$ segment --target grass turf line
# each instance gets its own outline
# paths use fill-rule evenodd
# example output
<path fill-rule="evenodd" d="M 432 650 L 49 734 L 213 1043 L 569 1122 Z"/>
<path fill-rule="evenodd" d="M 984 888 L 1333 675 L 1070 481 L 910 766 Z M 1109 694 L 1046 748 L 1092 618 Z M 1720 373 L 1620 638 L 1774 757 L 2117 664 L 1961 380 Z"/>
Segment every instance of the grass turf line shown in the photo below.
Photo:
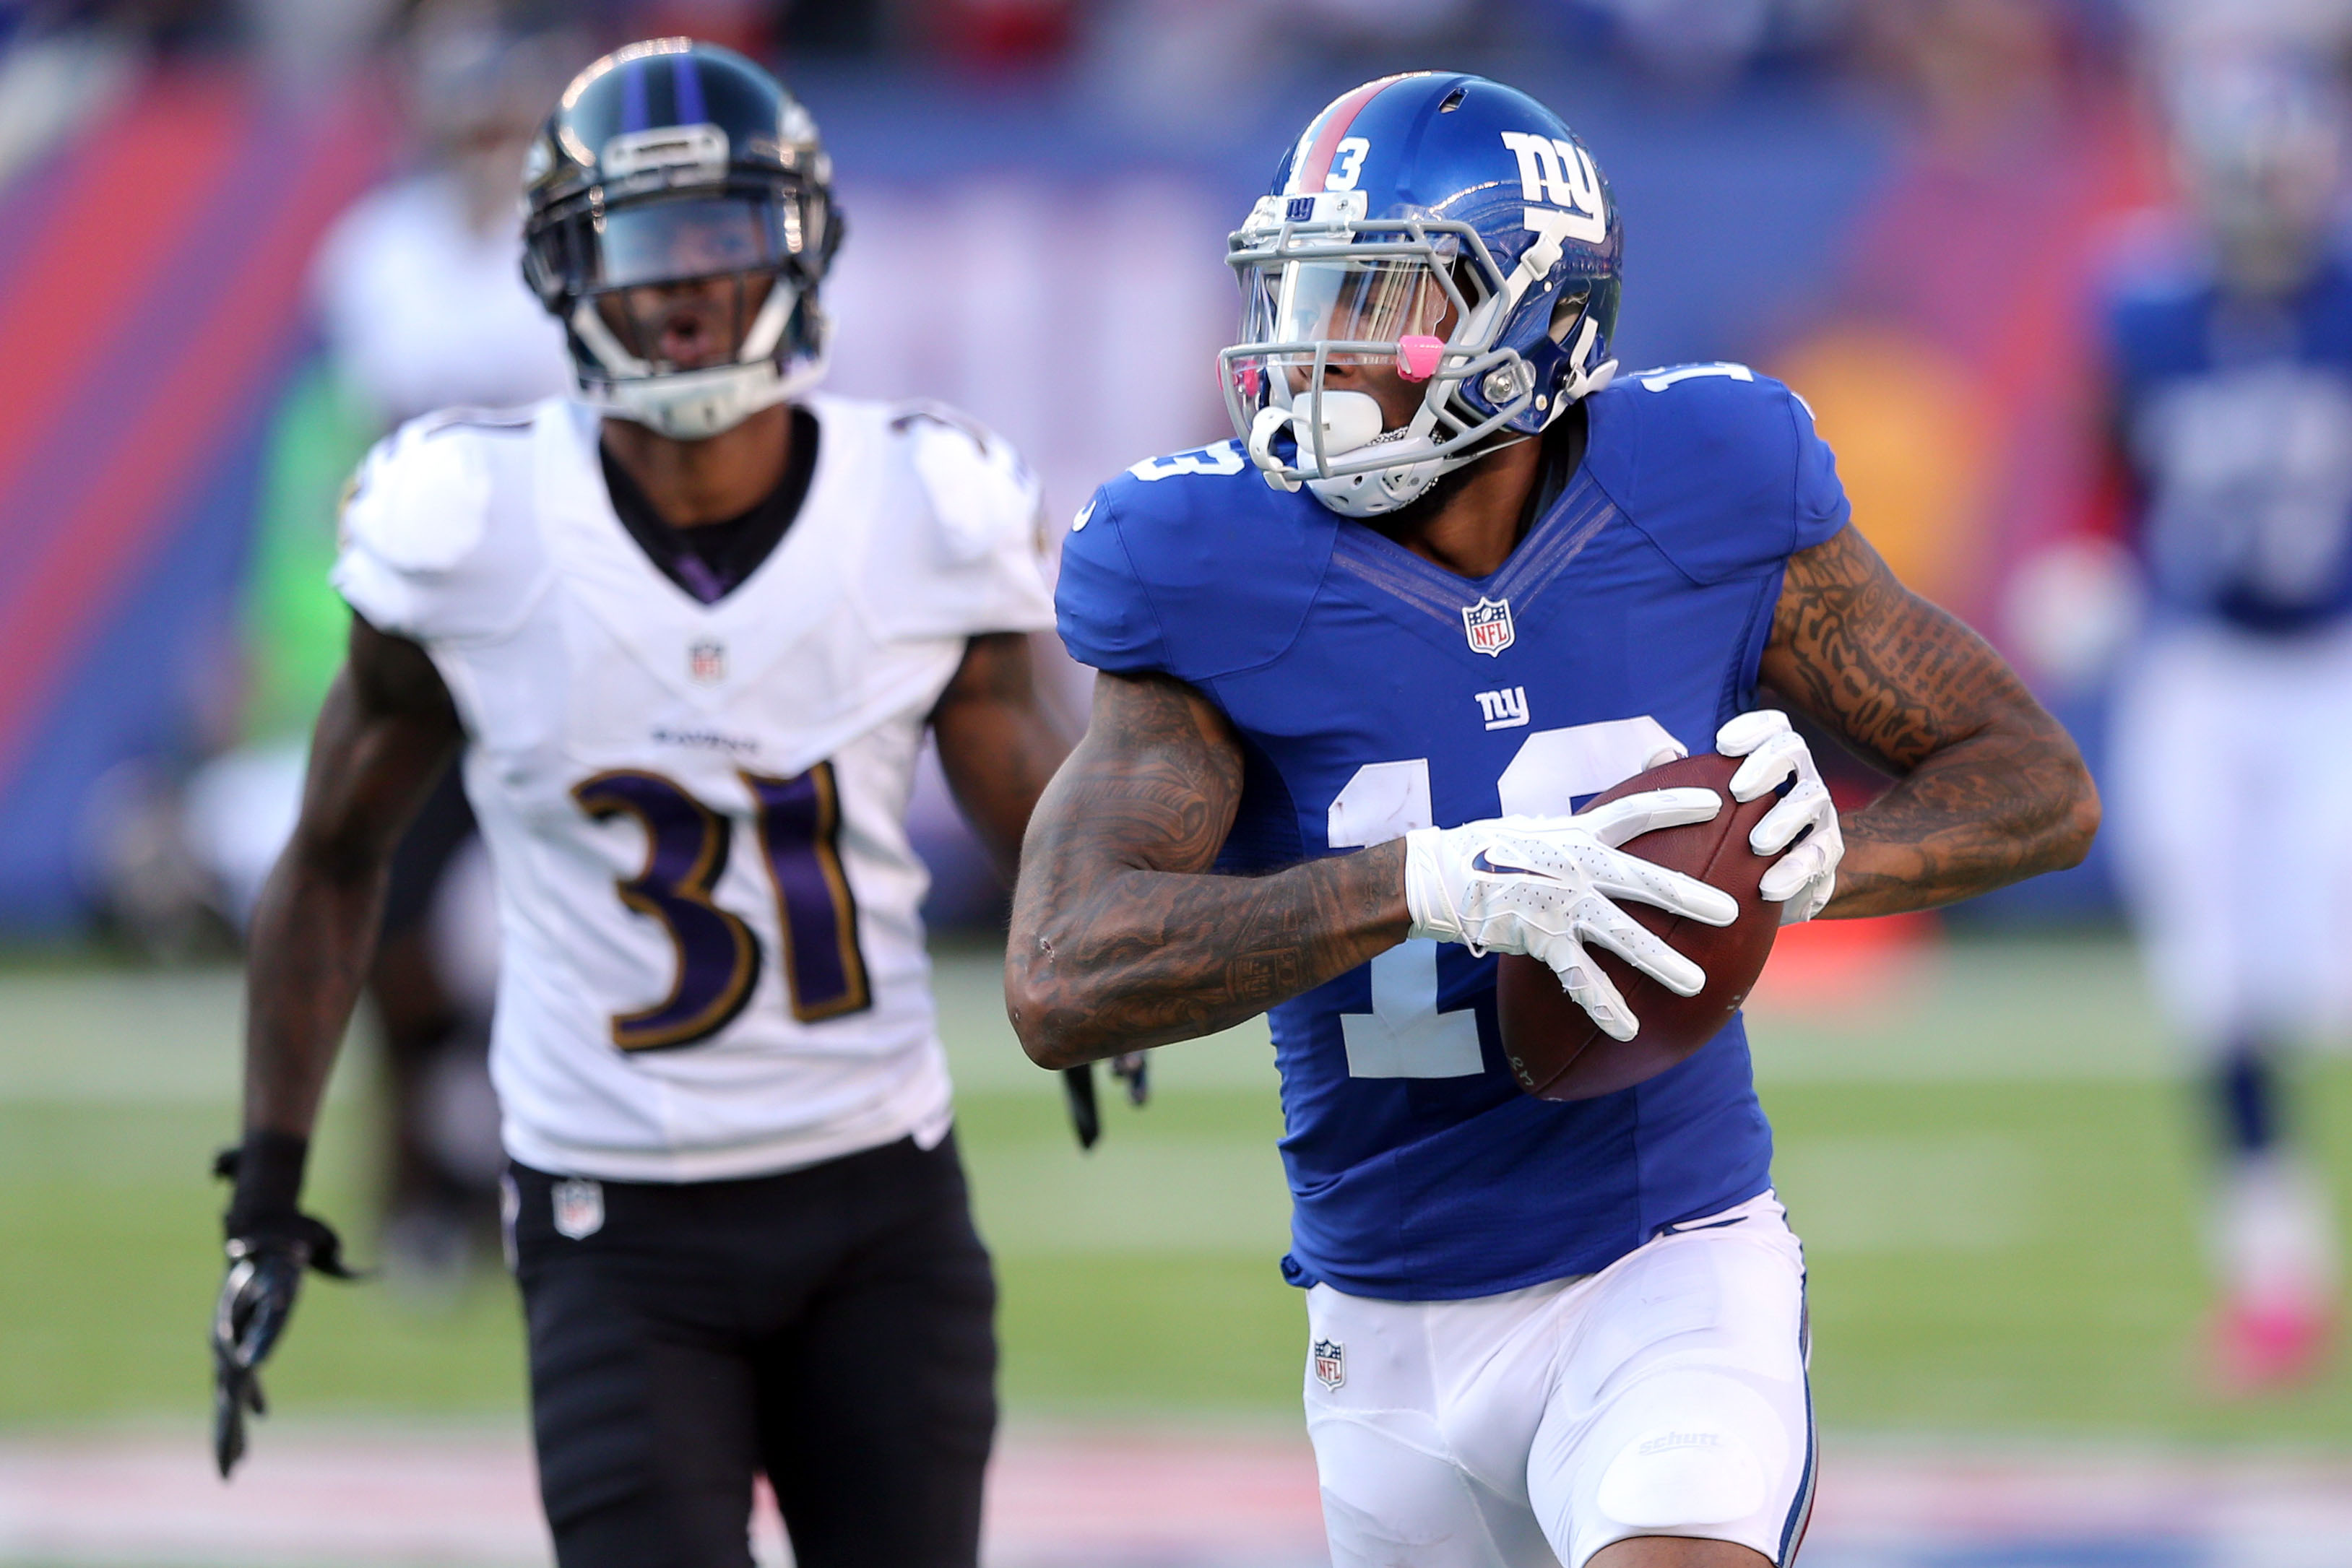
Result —
<path fill-rule="evenodd" d="M 1780 1134 L 1779 1183 L 1809 1248 L 1818 1414 L 1830 1428 L 2352 1443 L 2352 1384 L 2339 1371 L 2304 1394 L 2245 1406 L 2215 1405 L 2200 1395 L 2192 1357 L 2206 1296 L 2193 1226 L 2203 1127 L 2179 1084 L 2145 1075 L 2120 1079 L 1768 1081 L 1764 1098 Z M 1053 1081 L 1017 1065 L 967 1072 L 959 1125 L 985 1229 L 999 1250 L 1006 1407 L 1013 1415 L 1296 1411 L 1304 1311 L 1276 1271 L 1283 1209 L 1271 1093 L 1213 1073 L 1189 1079 L 1178 1047 L 1163 1054 L 1156 1103 L 1137 1113 L 1106 1093 L 1106 1142 L 1089 1157 L 1073 1148 Z M 0 1423 L 43 1426 L 128 1416 L 200 1417 L 206 1396 L 205 1319 L 217 1281 L 219 1190 L 201 1174 L 232 1125 L 227 1080 L 215 1102 L 0 1097 Z M 515 1414 L 523 1401 L 519 1315 L 510 1286 L 494 1276 L 443 1314 L 419 1313 L 383 1287 L 311 1282 L 269 1383 L 278 1407 L 309 1416 Z M 361 1240 L 367 1184 L 362 1071 L 338 1085 L 321 1148 L 314 1204 Z M 2352 1066 L 2323 1061 L 2302 1072 L 2296 1113 L 2344 1199 L 2352 1129 Z M 2003 970 L 1998 948 L 1955 955 L 1956 982 Z M 950 984 L 959 1029 L 998 1029 Z M 9 1041 L 0 1052 L 99 1047 L 61 1039 Z M 2037 984 L 2066 984 L 2068 968 L 2043 965 Z M 2086 948 L 2081 962 L 2114 969 L 2116 955 Z"/>

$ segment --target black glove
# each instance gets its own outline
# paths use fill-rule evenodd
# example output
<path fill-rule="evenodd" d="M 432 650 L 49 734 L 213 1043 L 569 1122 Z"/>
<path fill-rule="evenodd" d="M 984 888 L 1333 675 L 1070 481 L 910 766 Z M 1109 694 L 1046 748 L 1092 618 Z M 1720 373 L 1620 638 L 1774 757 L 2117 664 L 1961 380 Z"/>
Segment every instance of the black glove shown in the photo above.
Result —
<path fill-rule="evenodd" d="M 1082 1150 L 1090 1150 L 1099 1138 L 1100 1121 L 1091 1061 L 1062 1070 L 1063 1086 L 1075 1133 Z"/>
<path fill-rule="evenodd" d="M 287 1325 L 306 1268 L 342 1280 L 358 1277 L 342 1261 L 340 1239 L 326 1223 L 300 1213 L 296 1206 L 308 1140 L 266 1132 L 249 1134 L 243 1147 L 223 1151 L 215 1160 L 214 1174 L 237 1184 L 225 1223 L 228 1268 L 211 1326 L 215 1365 L 214 1443 L 215 1461 L 225 1480 L 246 1450 L 245 1413 L 267 1413 L 257 1371 Z"/>
<path fill-rule="evenodd" d="M 1063 1070 L 1064 1087 L 1074 1129 L 1082 1150 L 1090 1150 L 1100 1136 L 1100 1118 L 1091 1062 Z M 1140 1108 L 1149 1099 L 1148 1051 L 1123 1052 L 1110 1060 L 1110 1072 L 1125 1084 L 1129 1103 Z"/>
<path fill-rule="evenodd" d="M 1125 1083 L 1130 1105 L 1140 1107 L 1147 1103 L 1150 1095 L 1148 1050 L 1120 1053 L 1110 1060 L 1111 1073 Z"/>

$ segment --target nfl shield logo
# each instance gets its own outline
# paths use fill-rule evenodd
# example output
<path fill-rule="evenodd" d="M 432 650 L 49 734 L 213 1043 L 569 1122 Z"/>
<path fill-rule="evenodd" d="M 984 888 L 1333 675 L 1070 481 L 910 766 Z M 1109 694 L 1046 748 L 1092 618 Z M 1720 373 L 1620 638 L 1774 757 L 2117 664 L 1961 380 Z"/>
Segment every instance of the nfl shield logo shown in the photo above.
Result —
<path fill-rule="evenodd" d="M 1340 1342 L 1318 1338 L 1313 1342 L 1311 1349 L 1311 1364 L 1314 1375 L 1327 1389 L 1335 1390 L 1345 1382 L 1344 1346 Z"/>
<path fill-rule="evenodd" d="M 1483 596 L 1475 605 L 1463 608 L 1462 613 L 1469 647 L 1477 653 L 1494 657 L 1513 644 L 1515 631 L 1508 600 L 1492 601 Z"/>
<path fill-rule="evenodd" d="M 690 644 L 689 651 L 689 677 L 698 684 L 712 685 L 723 679 L 725 673 L 725 649 L 723 643 L 714 640 L 705 640 Z"/>
<path fill-rule="evenodd" d="M 601 1184 L 592 1179 L 565 1179 L 554 1184 L 551 1192 L 554 1228 L 564 1237 L 578 1241 L 600 1230 L 604 1218 Z"/>

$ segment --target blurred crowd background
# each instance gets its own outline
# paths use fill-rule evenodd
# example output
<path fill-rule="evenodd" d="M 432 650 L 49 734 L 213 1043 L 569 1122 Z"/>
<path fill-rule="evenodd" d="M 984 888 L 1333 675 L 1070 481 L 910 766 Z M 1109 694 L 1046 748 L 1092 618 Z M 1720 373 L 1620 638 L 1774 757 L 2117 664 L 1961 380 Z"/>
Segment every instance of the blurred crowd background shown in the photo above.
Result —
<path fill-rule="evenodd" d="M 339 651 L 342 612 L 323 583 L 336 489 L 368 441 L 439 403 L 520 402 L 564 385 L 560 340 L 516 281 L 513 183 L 523 136 L 572 70 L 625 37 L 689 31 L 779 63 L 833 143 L 850 235 L 827 295 L 841 325 L 832 386 L 846 393 L 944 398 L 1006 433 L 1041 470 L 1057 512 L 1129 461 L 1223 435 L 1213 361 L 1235 313 L 1222 244 L 1297 123 L 1338 89 L 1377 72 L 1438 63 L 1490 72 L 1554 103 L 1599 152 L 1627 218 L 1624 363 L 1742 359 L 1790 380 L 1815 407 L 1866 529 L 1907 580 L 1982 628 L 2098 752 L 2103 689 L 2134 613 L 2101 467 L 2092 296 L 2105 259 L 2170 183 L 2150 88 L 2168 60 L 2251 31 L 2326 56 L 2344 47 L 2347 7 L 2324 0 L 244 0 L 0 5 L 0 936 L 54 938 L 110 927 L 150 952 L 200 951 L 235 925 L 291 804 L 303 732 Z M 932 789 L 923 807 L 944 919 L 984 917 L 995 895 Z M 1993 921 L 2104 915 L 2113 895 L 2101 862 L 1973 910 Z"/>

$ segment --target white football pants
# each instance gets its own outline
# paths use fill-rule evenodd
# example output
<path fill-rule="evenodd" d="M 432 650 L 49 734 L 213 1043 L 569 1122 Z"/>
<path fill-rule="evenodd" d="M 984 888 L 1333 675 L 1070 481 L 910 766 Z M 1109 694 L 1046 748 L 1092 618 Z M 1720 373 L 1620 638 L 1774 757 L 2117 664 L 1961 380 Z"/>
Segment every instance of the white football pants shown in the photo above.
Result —
<path fill-rule="evenodd" d="M 1769 1192 L 1724 1213 L 1662 1234 L 1600 1273 L 1464 1301 L 1402 1302 L 1349 1297 L 1321 1284 L 1309 1291 L 1310 1346 L 1305 1392 L 1334 1568 L 1578 1568 L 1608 1543 L 1634 1535 L 1666 1535 L 1732 1540 L 1782 1565 L 1792 1560 L 1809 1512 L 1816 1459 L 1807 1383 L 1802 1253 Z"/>
<path fill-rule="evenodd" d="M 2352 990 L 2352 629 L 2272 638 L 2205 624 L 2162 627 L 2147 639 L 2116 695 L 2108 795 L 2119 869 L 2147 956 L 2152 980 L 2184 1032 L 2210 1050 L 2244 1033 L 2300 1034 L 2343 1023 Z"/>

